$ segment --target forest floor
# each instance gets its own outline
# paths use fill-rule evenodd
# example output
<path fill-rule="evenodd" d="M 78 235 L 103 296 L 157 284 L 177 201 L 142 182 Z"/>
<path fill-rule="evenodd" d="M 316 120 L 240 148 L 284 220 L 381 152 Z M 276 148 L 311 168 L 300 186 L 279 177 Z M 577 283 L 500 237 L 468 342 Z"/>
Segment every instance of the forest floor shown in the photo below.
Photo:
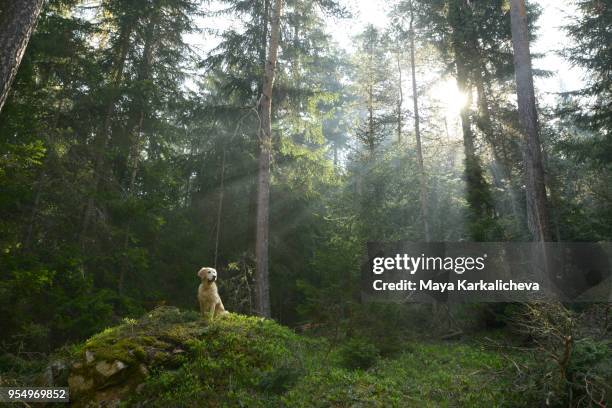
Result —
<path fill-rule="evenodd" d="M 38 374 L 27 381 L 70 385 L 72 406 L 86 406 L 91 403 L 119 401 L 128 406 L 191 407 L 245 406 L 250 407 L 346 407 L 531 406 L 533 401 L 528 377 L 523 370 L 529 356 L 520 352 L 507 353 L 487 348 L 476 339 L 456 341 L 406 342 L 394 356 L 370 358 L 367 345 L 338 346 L 326 339 L 300 335 L 272 321 L 232 313 L 207 325 L 196 313 L 166 307 L 156 309 L 138 320 L 126 320 L 122 325 L 107 329 L 81 344 L 62 349 L 53 356 L 44 375 Z"/>

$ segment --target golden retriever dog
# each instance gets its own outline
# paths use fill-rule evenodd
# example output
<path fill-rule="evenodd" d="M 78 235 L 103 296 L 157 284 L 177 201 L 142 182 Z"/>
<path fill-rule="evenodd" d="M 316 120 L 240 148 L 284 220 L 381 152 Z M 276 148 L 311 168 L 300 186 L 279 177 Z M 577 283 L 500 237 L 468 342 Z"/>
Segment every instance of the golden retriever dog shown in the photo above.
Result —
<path fill-rule="evenodd" d="M 217 280 L 217 272 L 214 268 L 204 267 L 198 271 L 198 276 L 201 280 L 198 290 L 198 300 L 202 316 L 209 321 L 218 316 L 227 313 L 220 298 L 215 281 Z"/>

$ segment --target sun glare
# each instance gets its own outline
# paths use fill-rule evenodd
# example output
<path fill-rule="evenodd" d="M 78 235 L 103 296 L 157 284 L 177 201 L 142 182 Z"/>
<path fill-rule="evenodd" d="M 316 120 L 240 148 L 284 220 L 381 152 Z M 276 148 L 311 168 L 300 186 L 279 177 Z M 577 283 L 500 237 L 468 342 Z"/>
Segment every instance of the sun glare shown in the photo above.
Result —
<path fill-rule="evenodd" d="M 457 84 L 454 78 L 448 78 L 438 82 L 430 89 L 430 96 L 445 109 L 446 117 L 454 117 L 458 116 L 461 110 L 467 104 L 467 96 L 458 89 Z"/>

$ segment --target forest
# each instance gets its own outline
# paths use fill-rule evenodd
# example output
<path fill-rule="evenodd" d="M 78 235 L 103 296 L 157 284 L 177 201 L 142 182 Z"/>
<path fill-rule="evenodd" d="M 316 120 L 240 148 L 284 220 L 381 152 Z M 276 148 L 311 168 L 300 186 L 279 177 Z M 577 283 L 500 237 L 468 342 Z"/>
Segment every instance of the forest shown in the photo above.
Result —
<path fill-rule="evenodd" d="M 361 296 L 363 263 L 368 242 L 549 242 L 604 243 L 612 240 L 612 0 L 106 0 L 0 0 L 0 386 L 69 386 L 73 406 L 247 407 L 533 406 L 606 407 L 612 403 L 612 303 L 513 302 L 446 305 L 365 302 Z M 198 315 L 198 270 L 204 266 L 217 269 L 219 292 L 229 316 L 206 323 Z"/>

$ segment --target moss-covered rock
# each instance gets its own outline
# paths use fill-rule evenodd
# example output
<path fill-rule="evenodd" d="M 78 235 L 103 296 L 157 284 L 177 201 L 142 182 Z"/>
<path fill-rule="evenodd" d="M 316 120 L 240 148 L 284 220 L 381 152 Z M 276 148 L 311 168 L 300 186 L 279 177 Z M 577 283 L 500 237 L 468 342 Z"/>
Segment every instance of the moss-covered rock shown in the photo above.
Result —
<path fill-rule="evenodd" d="M 122 325 L 108 329 L 92 337 L 82 344 L 73 348 L 67 358 L 70 362 L 70 371 L 67 380 L 74 406 L 115 405 L 138 392 L 150 374 L 151 370 L 176 368 L 182 364 L 188 342 L 202 337 L 209 329 L 205 322 L 198 318 L 198 313 L 184 312 L 172 307 L 162 307 L 154 310 L 138 320 L 125 320 Z"/>

